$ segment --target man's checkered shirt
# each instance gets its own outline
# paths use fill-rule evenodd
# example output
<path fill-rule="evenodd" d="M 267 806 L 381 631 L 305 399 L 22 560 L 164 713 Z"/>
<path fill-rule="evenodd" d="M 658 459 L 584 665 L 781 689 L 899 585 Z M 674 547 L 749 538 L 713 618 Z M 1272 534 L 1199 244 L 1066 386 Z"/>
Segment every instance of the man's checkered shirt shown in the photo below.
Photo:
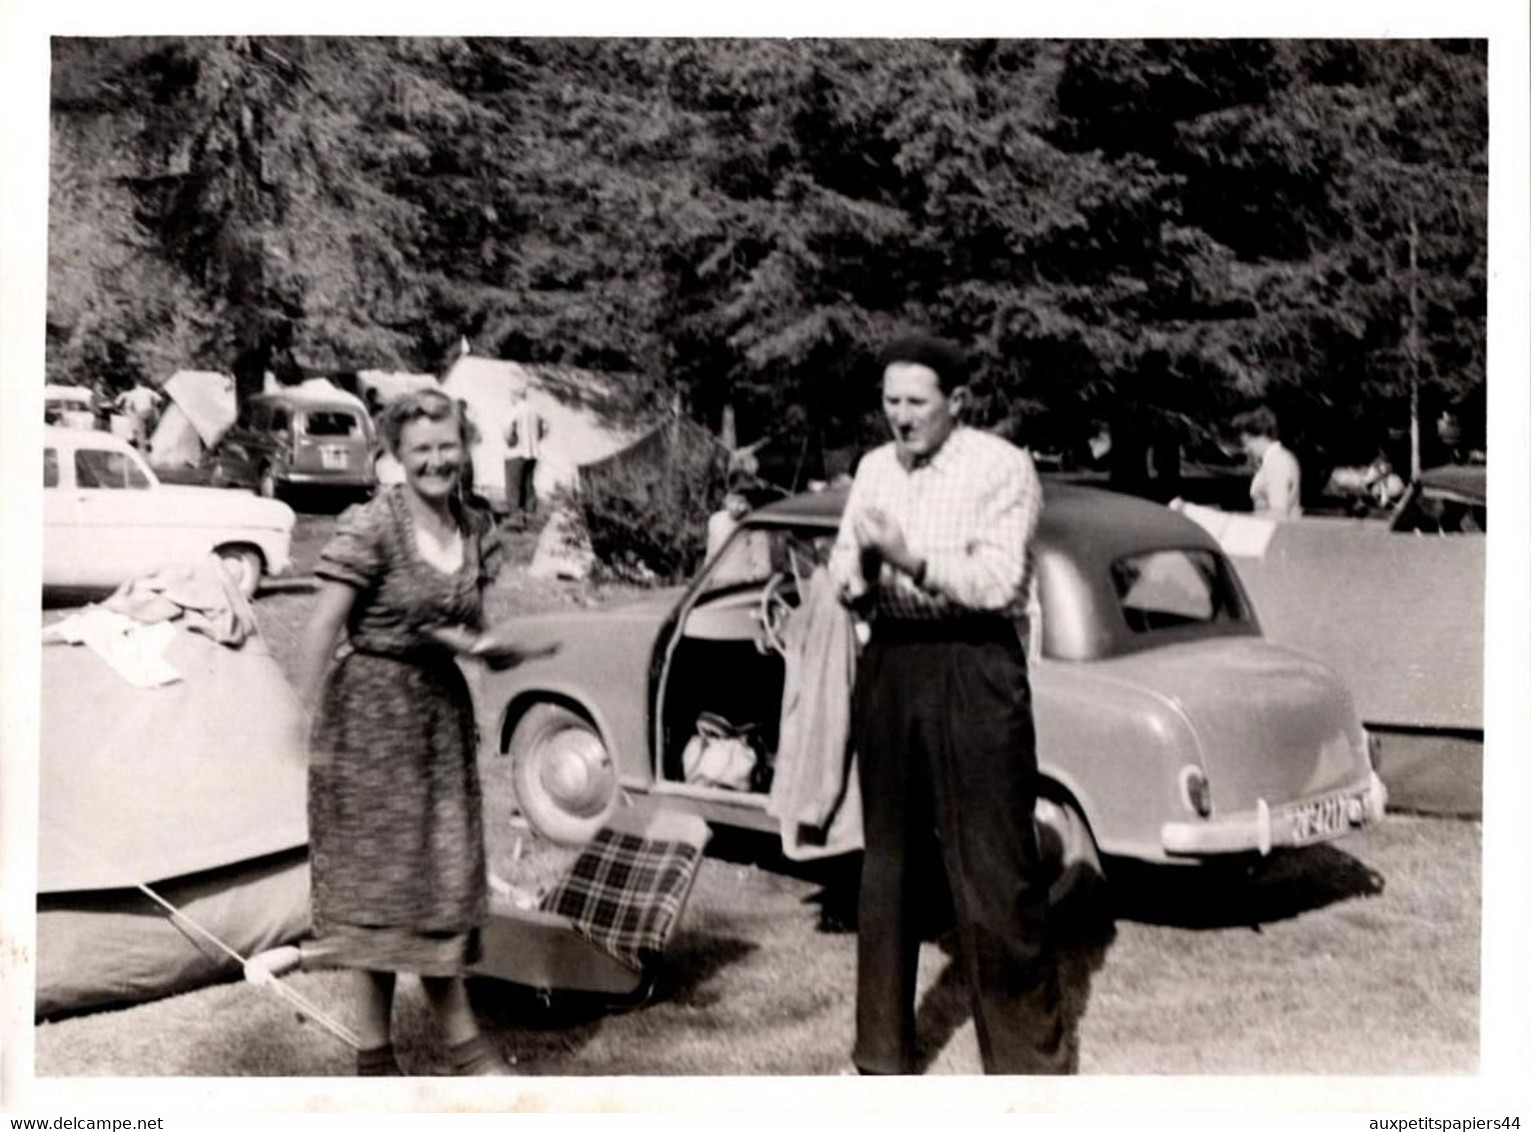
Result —
<path fill-rule="evenodd" d="M 831 560 L 831 571 L 844 596 L 854 599 L 866 591 L 852 522 L 862 508 L 879 507 L 899 523 L 911 552 L 927 562 L 922 585 L 916 586 L 911 577 L 884 563 L 874 598 L 879 617 L 932 620 L 981 613 L 1024 616 L 1032 566 L 1028 549 L 1042 506 L 1042 489 L 1029 453 L 991 434 L 958 425 L 932 457 L 906 470 L 898 459 L 894 443 L 888 443 L 864 456 L 853 482 Z"/>

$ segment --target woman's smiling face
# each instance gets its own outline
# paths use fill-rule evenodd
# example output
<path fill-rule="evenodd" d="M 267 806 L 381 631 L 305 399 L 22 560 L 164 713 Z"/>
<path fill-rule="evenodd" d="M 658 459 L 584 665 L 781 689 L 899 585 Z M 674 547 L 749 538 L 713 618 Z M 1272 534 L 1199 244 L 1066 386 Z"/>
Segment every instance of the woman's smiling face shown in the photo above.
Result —
<path fill-rule="evenodd" d="M 404 472 L 406 483 L 422 498 L 433 500 L 448 498 L 457 491 L 465 456 L 459 423 L 454 415 L 438 421 L 423 417 L 410 421 L 403 426 L 395 455 Z"/>

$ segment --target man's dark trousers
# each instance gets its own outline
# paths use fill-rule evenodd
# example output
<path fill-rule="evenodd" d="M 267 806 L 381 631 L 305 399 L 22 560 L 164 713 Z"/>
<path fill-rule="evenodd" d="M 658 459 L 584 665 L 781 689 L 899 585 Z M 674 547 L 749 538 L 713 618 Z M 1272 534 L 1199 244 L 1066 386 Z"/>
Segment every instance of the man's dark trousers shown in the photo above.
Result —
<path fill-rule="evenodd" d="M 507 510 L 529 518 L 535 513 L 537 502 L 534 479 L 537 462 L 536 458 L 516 457 L 507 457 L 504 462 L 505 472 L 505 487 Z"/>
<path fill-rule="evenodd" d="M 968 984 L 985 1073 L 1062 1073 L 1071 1067 L 1061 1019 L 1056 965 L 1048 930 L 1048 885 L 1032 820 L 1038 779 L 1026 660 L 1013 624 L 997 617 L 945 623 L 879 621 L 858 666 L 854 710 L 866 848 L 858 914 L 857 1040 L 852 1060 L 865 1073 L 907 1073 L 915 1070 L 915 995 L 921 921 L 922 854 L 932 852 L 932 829 L 938 835 L 959 933 L 959 959 Z"/>

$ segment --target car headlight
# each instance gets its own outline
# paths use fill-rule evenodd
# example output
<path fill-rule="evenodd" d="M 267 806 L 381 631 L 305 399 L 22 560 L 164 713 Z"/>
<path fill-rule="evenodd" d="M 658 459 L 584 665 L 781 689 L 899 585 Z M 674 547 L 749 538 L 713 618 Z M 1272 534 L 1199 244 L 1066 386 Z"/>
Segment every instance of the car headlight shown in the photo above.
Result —
<path fill-rule="evenodd" d="M 1179 778 L 1182 800 L 1185 806 L 1201 818 L 1210 817 L 1212 812 L 1212 800 L 1210 784 L 1205 773 L 1199 766 L 1187 765 L 1182 768 Z"/>

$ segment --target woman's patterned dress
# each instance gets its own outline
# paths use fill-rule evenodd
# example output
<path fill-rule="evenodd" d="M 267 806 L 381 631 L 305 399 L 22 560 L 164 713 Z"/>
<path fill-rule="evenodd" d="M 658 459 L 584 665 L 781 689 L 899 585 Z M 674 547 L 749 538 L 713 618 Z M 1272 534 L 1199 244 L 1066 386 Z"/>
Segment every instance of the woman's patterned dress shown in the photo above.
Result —
<path fill-rule="evenodd" d="M 490 517 L 476 510 L 459 510 L 464 558 L 458 571 L 446 575 L 419 555 L 403 485 L 393 485 L 341 515 L 336 533 L 322 553 L 316 574 L 358 590 L 341 656 L 323 690 L 312 733 L 309 785 L 310 854 L 315 942 L 305 946 L 305 963 L 434 975 L 458 975 L 477 955 L 477 930 L 486 916 L 487 892 L 474 715 L 468 687 L 450 652 L 422 634 L 430 626 L 482 624 L 482 592 L 499 566 L 499 548 Z"/>

